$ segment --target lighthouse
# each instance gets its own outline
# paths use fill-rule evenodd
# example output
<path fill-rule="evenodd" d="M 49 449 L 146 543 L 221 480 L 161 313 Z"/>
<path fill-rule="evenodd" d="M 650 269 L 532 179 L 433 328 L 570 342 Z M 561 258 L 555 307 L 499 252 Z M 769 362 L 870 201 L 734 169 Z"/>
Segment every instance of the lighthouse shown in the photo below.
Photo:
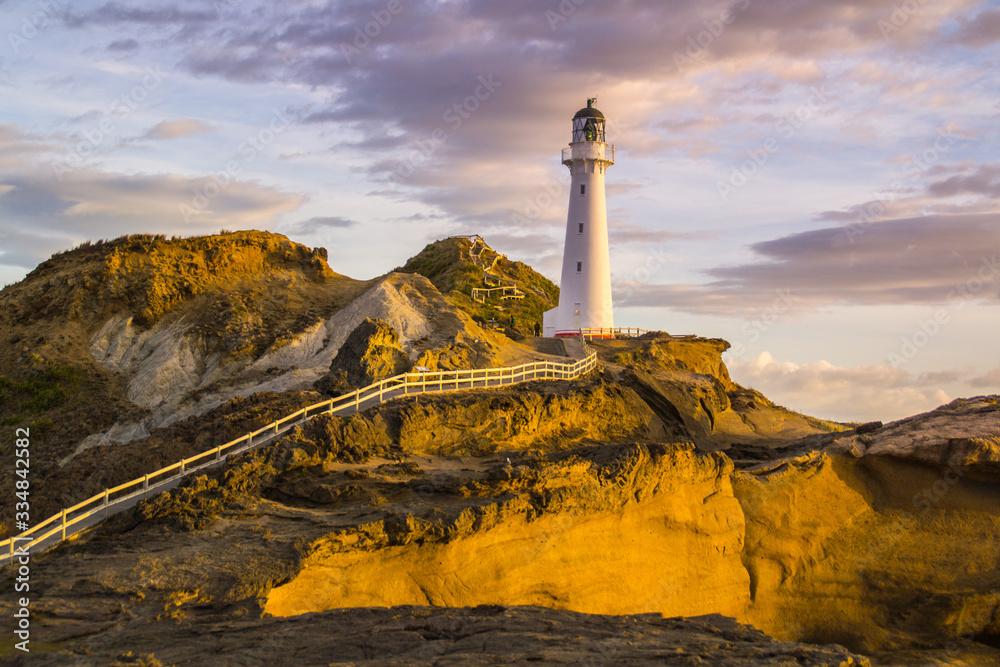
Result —
<path fill-rule="evenodd" d="M 615 148 L 605 142 L 605 116 L 594 105 L 596 98 L 587 99 L 587 106 L 576 113 L 572 121 L 572 139 L 568 148 L 562 149 L 562 163 L 570 169 L 571 183 L 558 306 L 544 313 L 543 319 L 544 335 L 548 337 L 578 335 L 580 329 L 611 329 L 613 324 L 606 200 L 605 195 L 605 174 L 608 167 L 614 164 Z"/>

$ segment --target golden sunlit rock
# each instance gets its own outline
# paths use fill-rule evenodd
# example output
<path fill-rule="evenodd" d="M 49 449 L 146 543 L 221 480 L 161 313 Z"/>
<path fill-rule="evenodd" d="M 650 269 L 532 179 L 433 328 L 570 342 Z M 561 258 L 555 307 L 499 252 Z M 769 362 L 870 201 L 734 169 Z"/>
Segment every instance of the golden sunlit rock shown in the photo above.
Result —
<path fill-rule="evenodd" d="M 338 656 L 355 664 L 419 663 L 442 655 L 466 662 L 485 651 L 496 659 L 662 665 L 663 650 L 693 664 L 864 665 L 872 655 L 882 664 L 995 664 L 1000 654 L 1000 399 L 966 398 L 893 424 L 839 424 L 795 413 L 732 381 L 722 359 L 726 341 L 649 332 L 638 337 L 590 341 L 599 367 L 584 377 L 402 397 L 346 416 L 320 414 L 266 445 L 196 474 L 44 554 L 33 554 L 33 632 L 46 651 L 32 659 L 39 665 L 115 663 L 183 664 L 217 652 L 238 663 L 324 664 L 333 660 L 316 633 L 355 642 Z M 130 237 L 88 245 L 54 257 L 0 295 L 0 418 L 32 433 L 33 517 L 47 516 L 98 492 L 240 437 L 306 406 L 394 374 L 571 361 L 562 340 L 535 338 L 528 323 L 557 297 L 532 269 L 497 255 L 494 263 L 528 295 L 512 304 L 469 297 L 482 274 L 466 238 L 432 243 L 399 271 L 364 283 L 336 274 L 322 253 L 260 231 L 196 238 Z M 0 489 L 5 534 L 14 532 L 14 489 L 9 478 Z"/>

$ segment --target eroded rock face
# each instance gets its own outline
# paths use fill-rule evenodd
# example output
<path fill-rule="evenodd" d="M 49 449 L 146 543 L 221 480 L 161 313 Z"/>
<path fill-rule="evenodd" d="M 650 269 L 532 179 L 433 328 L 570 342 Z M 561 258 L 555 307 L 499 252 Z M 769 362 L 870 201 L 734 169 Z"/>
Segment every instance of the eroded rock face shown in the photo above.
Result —
<path fill-rule="evenodd" d="M 334 608 L 426 604 L 438 606 L 465 606 L 481 604 L 538 605 L 596 613 L 621 614 L 656 611 L 669 615 L 696 615 L 713 611 L 728 615 L 740 614 L 748 601 L 748 580 L 740 559 L 743 516 L 729 484 L 730 462 L 723 456 L 697 454 L 691 446 L 649 447 L 638 445 L 619 449 L 615 458 L 601 462 L 575 457 L 536 469 L 513 468 L 463 490 L 472 498 L 499 497 L 501 502 L 467 508 L 443 523 L 408 515 L 340 531 L 314 542 L 296 578 L 270 592 L 264 612 L 280 617 Z M 448 511 L 443 502 L 437 511 Z"/>
<path fill-rule="evenodd" d="M 1000 560 L 1000 490 L 966 480 L 947 484 L 939 469 L 885 457 L 857 460 L 839 455 L 818 454 L 785 463 L 775 470 L 737 473 L 733 486 L 747 516 L 746 546 L 743 557 L 751 578 L 753 602 L 744 618 L 774 636 L 843 644 L 865 653 L 897 650 L 906 646 L 942 644 L 969 637 L 997 637 L 996 617 L 1000 611 L 1000 575 L 994 567 Z M 936 488 L 944 493 L 932 504 Z"/>
<path fill-rule="evenodd" d="M 363 387 L 387 378 L 406 372 L 410 367 L 410 359 L 401 346 L 398 333 L 383 320 L 367 318 L 350 333 L 331 364 L 328 373 L 316 383 L 316 389 L 329 393 L 333 390 L 341 393 L 345 387 Z"/>
<path fill-rule="evenodd" d="M 188 628 L 204 637 L 213 624 L 239 618 L 249 633 L 275 627 L 261 612 L 302 620 L 301 612 L 372 605 L 429 604 L 445 608 L 484 604 L 521 605 L 617 614 L 657 611 L 668 615 L 722 612 L 784 640 L 843 644 L 853 651 L 877 654 L 881 664 L 996 664 L 1000 594 L 1000 484 L 968 474 L 979 459 L 957 470 L 919 458 L 817 450 L 736 470 L 725 452 L 701 453 L 691 445 L 582 443 L 567 439 L 541 453 L 495 448 L 442 457 L 435 445 L 404 449 L 406 428 L 425 431 L 436 411 L 422 399 L 347 419 L 321 416 L 274 445 L 235 459 L 228 467 L 154 499 L 96 536 L 82 538 L 41 559 L 59 559 L 60 567 L 40 567 L 46 592 L 38 607 L 38 637 L 76 647 L 134 647 L 125 637 L 148 639 L 157 628 L 169 634 Z M 909 424 L 911 438 L 932 443 L 920 425 L 936 429 L 947 415 L 962 420 L 992 405 L 975 399 Z M 514 412 L 521 390 L 482 391 L 465 410 L 505 395 Z M 956 428 L 948 437 L 989 436 L 977 427 Z M 602 392 L 600 381 L 577 383 L 576 391 Z M 452 420 L 463 414 L 452 404 L 437 407 Z M 469 437 L 508 438 L 469 431 Z"/>
<path fill-rule="evenodd" d="M 725 449 L 735 444 L 755 444 L 763 446 L 779 446 L 804 437 L 834 433 L 848 427 L 816 419 L 776 406 L 756 391 L 743 388 L 728 381 L 727 374 L 720 378 L 713 375 L 677 370 L 649 372 L 633 366 L 622 371 L 621 382 L 638 393 L 675 438 L 692 440 L 706 451 Z M 698 347 L 698 341 L 685 341 L 688 345 Z"/>
<path fill-rule="evenodd" d="M 838 439 L 829 449 L 833 452 L 848 452 L 855 456 L 885 456 L 906 459 L 939 467 L 961 470 L 967 475 L 994 480 L 1000 477 L 1000 399 L 996 396 L 983 396 L 974 398 L 958 399 L 933 411 L 895 422 L 867 433 Z"/>
<path fill-rule="evenodd" d="M 940 645 L 976 639 L 995 646 L 1000 635 L 1000 571 L 1000 488 L 995 446 L 1000 430 L 997 396 L 958 400 L 942 408 L 865 433 L 840 436 L 823 451 L 760 465 L 735 474 L 733 488 L 747 516 L 746 546 L 743 557 L 751 578 L 753 602 L 744 618 L 774 636 L 841 643 L 861 652 L 890 653 L 907 647 Z"/>
<path fill-rule="evenodd" d="M 651 373 L 670 372 L 690 373 L 714 377 L 722 384 L 725 392 L 735 387 L 731 380 L 721 355 L 731 347 L 726 340 L 693 337 L 675 338 L 665 332 L 649 332 L 637 339 L 597 340 L 593 345 L 603 360 L 618 365 Z"/>
<path fill-rule="evenodd" d="M 632 391 L 619 385 L 596 380 L 586 380 L 571 383 L 549 382 L 529 383 L 507 391 L 467 391 L 444 397 L 432 395 L 376 408 L 373 413 L 389 425 L 391 436 L 407 453 L 462 456 L 487 454 L 504 450 L 522 450 L 558 451 L 585 440 L 619 440 L 627 438 L 663 440 L 664 431 L 661 423 L 645 403 Z"/>
<path fill-rule="evenodd" d="M 239 458 L 33 561 L 37 638 L 78 652 L 53 656 L 54 664 L 110 664 L 126 651 L 152 652 L 178 664 L 211 654 L 310 664 L 327 655 L 306 636 L 326 631 L 356 638 L 362 658 L 412 660 L 432 653 L 470 660 L 491 640 L 495 656 L 580 662 L 582 657 L 523 634 L 524 649 L 508 640 L 530 624 L 580 628 L 562 635 L 564 646 L 596 626 L 568 610 L 608 613 L 729 614 L 783 639 L 838 643 L 877 654 L 888 664 L 996 664 L 1000 639 L 1000 413 L 997 396 L 966 399 L 898 423 L 852 431 L 782 409 L 755 391 L 731 383 L 721 359 L 725 341 L 650 336 L 638 341 L 596 341 L 604 371 L 577 382 L 542 382 L 511 388 L 409 398 L 348 418 L 317 417 L 279 442 Z M 67 359 L 84 340 L 108 377 L 120 375 L 121 395 L 151 411 L 93 435 L 97 443 L 151 436 L 105 458 L 95 447 L 67 463 L 65 477 L 43 476 L 51 510 L 239 435 L 320 398 L 258 393 L 313 385 L 360 326 L 357 348 L 342 363 L 360 384 L 393 371 L 404 357 L 435 369 L 511 364 L 509 343 L 481 329 L 420 276 L 391 275 L 369 285 L 338 286 L 317 252 L 298 249 L 265 257 L 241 237 L 235 266 L 216 252 L 205 257 L 221 269 L 182 271 L 186 253 L 157 256 L 153 273 L 120 252 L 109 281 L 55 262 L 17 290 L 4 291 L 3 326 L 26 326 L 20 296 L 52 298 L 38 307 L 46 316 L 71 308 L 79 341 L 64 344 Z M 608 621 L 603 632 L 623 632 L 630 644 L 718 665 L 737 655 L 760 665 L 772 657 L 853 661 L 845 652 L 807 653 L 800 647 L 750 641 L 730 624 L 664 644 L 663 632 L 681 627 L 658 617 Z M 92 309 L 94 294 L 126 295 L 141 287 L 133 309 Z M 330 610 L 340 606 L 434 604 L 438 611 Z M 628 649 L 595 642 L 590 647 L 611 662 L 641 660 Z M 31 346 L 59 353 L 63 339 L 35 343 L 51 333 L 32 322 Z M 288 301 L 279 322 L 247 305 Z M 212 417 L 204 411 L 233 396 L 258 392 Z M 212 283 L 238 273 L 248 279 L 231 289 Z M 275 630 L 290 638 L 266 645 L 260 638 Z M 474 610 L 454 608 L 480 604 L 517 605 Z M 201 283 L 171 282 L 189 273 Z M 376 638 L 392 648 L 377 654 Z M 266 281 L 250 279 L 268 266 Z"/>
<path fill-rule="evenodd" d="M 623 380 L 627 385 L 633 387 L 647 403 L 655 408 L 662 421 L 679 425 L 675 429 L 681 437 L 692 440 L 709 449 L 714 443 L 717 417 L 731 407 L 724 384 L 714 376 L 674 371 L 659 372 L 656 376 L 638 369 L 627 369 Z"/>
<path fill-rule="evenodd" d="M 367 384 L 366 378 L 407 367 L 411 359 L 431 368 L 486 368 L 508 364 L 506 348 L 515 345 L 503 337 L 484 331 L 466 315 L 449 304 L 425 277 L 414 274 L 389 274 L 327 319 L 318 321 L 269 348 L 260 357 L 231 358 L 208 345 L 193 323 L 183 318 L 165 317 L 148 329 L 137 326 L 130 315 L 120 313 L 106 321 L 91 338 L 90 353 L 100 365 L 127 378 L 129 399 L 152 411 L 141 423 L 121 424 L 106 432 L 92 434 L 77 446 L 75 454 L 94 446 L 120 444 L 134 436 L 208 411 L 230 399 L 264 391 L 295 391 L 312 388 L 315 382 L 325 377 L 351 334 L 369 319 L 382 321 L 387 330 L 367 332 L 377 337 L 372 350 L 364 351 L 365 331 L 359 332 L 354 352 L 345 352 L 342 362 L 346 374 L 339 385 L 328 376 L 321 385 L 326 390 L 340 391 Z"/>

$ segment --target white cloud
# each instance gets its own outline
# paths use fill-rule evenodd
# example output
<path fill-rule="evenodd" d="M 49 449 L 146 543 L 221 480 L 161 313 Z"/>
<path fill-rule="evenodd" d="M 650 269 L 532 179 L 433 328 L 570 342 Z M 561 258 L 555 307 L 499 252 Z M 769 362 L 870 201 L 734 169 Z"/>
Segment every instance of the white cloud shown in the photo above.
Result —
<path fill-rule="evenodd" d="M 970 385 L 975 388 L 1000 389 L 1000 367 L 970 380 Z"/>
<path fill-rule="evenodd" d="M 766 350 L 752 360 L 728 359 L 727 365 L 734 380 L 742 385 L 753 387 L 778 404 L 813 416 L 844 421 L 889 421 L 928 411 L 950 401 L 951 397 L 941 389 L 923 387 L 922 380 L 903 370 L 882 366 L 839 367 L 825 361 L 802 364 L 778 361 Z"/>
<path fill-rule="evenodd" d="M 200 134 L 204 134 L 212 132 L 212 128 L 203 122 L 195 119 L 184 118 L 170 121 L 161 121 L 147 131 L 143 138 L 155 140 L 168 140 L 186 137 Z"/>

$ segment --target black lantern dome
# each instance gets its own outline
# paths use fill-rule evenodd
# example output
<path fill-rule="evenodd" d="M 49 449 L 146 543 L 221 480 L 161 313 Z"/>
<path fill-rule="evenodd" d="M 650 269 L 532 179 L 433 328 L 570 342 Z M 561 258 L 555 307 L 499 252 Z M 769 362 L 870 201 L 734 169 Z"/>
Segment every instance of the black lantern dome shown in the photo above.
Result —
<path fill-rule="evenodd" d="M 597 98 L 588 98 L 587 107 L 579 110 L 573 118 L 573 142 L 588 141 L 605 142 L 605 115 L 593 105 Z"/>

